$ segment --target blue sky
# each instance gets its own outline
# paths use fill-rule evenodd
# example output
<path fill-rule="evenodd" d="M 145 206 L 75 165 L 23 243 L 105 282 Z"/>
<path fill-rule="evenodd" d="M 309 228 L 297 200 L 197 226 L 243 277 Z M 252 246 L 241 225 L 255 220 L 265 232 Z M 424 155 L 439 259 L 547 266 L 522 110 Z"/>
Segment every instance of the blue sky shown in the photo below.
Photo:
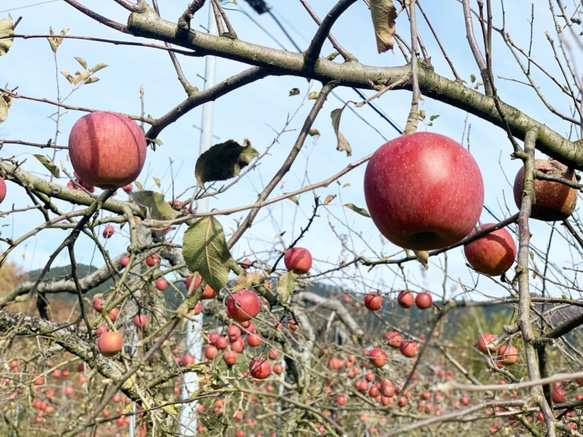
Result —
<path fill-rule="evenodd" d="M 74 91 L 65 101 L 69 105 L 140 114 L 140 85 L 145 91 L 145 112 L 158 118 L 185 97 L 169 59 L 163 51 L 65 39 L 55 59 L 46 39 L 17 39 L 8 55 L 0 58 L 0 82 L 24 95 L 55 100 L 67 96 L 72 88 L 57 71 L 80 69 L 74 57 L 83 57 L 90 66 L 103 62 L 109 66 L 97 73 L 100 81 Z M 304 98 L 311 91 L 319 91 L 320 84 L 293 77 L 267 78 L 215 102 L 214 136 L 217 142 L 248 138 L 256 149 L 263 153 L 290 119 L 290 123 L 259 167 L 222 197 L 210 200 L 209 207 L 218 209 L 251 204 L 287 154 L 312 103 Z M 339 237 L 356 253 L 375 259 L 375 253 L 394 254 L 400 250 L 382 239 L 370 221 L 341 206 L 349 202 L 365 208 L 362 186 L 363 166 L 317 193 L 322 200 L 329 194 L 339 195 L 328 207 L 320 210 L 319 218 L 300 244 L 311 249 L 315 259 L 314 272 L 323 271 L 354 256 L 342 250 Z M 274 196 L 324 179 L 371 152 L 398 132 L 366 106 L 356 110 L 367 123 L 345 110 L 340 129 L 352 145 L 353 157 L 337 151 L 329 114 L 344 103 L 331 96 L 315 124 L 322 136 L 308 140 L 300 159 Z M 482 170 L 486 188 L 486 205 L 501 219 L 517 211 L 511 196 L 511 183 L 521 163 L 509 159 L 512 148 L 503 131 L 462 112 L 427 99 L 421 104 L 428 115 L 439 115 L 433 126 L 420 128 L 445 134 L 469 146 Z M 201 110 L 196 109 L 160 134 L 164 145 L 150 152 L 139 180 L 146 189 L 163 191 L 168 198 L 191 190 L 194 185 L 194 167 L 199 150 Z M 314 195 L 307 193 L 299 197 L 299 209 L 290 200 L 263 212 L 232 254 L 236 256 L 272 257 L 295 239 L 311 214 Z M 69 27 L 69 34 L 128 40 L 135 40 L 97 24 L 61 1 L 48 2 L 7 0 L 0 7 L 0 18 L 23 16 L 17 34 L 45 35 L 50 27 L 56 32 Z M 461 9 L 457 0 L 426 2 L 423 6 L 459 74 L 465 80 L 479 73 L 466 44 Z M 343 46 L 365 64 L 391 66 L 404 64 L 398 51 L 378 55 L 367 6 L 359 0 L 333 28 L 333 32 Z M 565 134 L 569 126 L 550 117 L 527 87 L 504 78 L 522 79 L 510 54 L 496 35 L 494 66 L 500 97 Z M 44 142 L 55 136 L 56 126 L 51 105 L 15 100 L 7 121 L 0 128 L 0 138 Z M 258 15 L 241 0 L 230 17 L 240 38 L 261 44 L 294 50 L 291 43 L 268 15 Z M 298 1 L 272 2 L 273 12 L 301 48 L 306 48 L 315 28 Z M 67 233 L 58 231 L 45 231 L 14 253 L 13 260 L 28 269 L 40 267 Z M 369 272 L 366 267 L 348 272 L 362 289 L 404 287 L 396 268 L 380 267 Z M 435 258 L 428 272 L 412 262 L 404 268 L 409 284 L 416 290 L 427 288 L 437 292 L 444 283 L 440 266 L 446 262 L 444 257 Z M 457 282 L 487 284 L 485 293 L 498 294 L 502 291 L 489 280 L 469 273 L 460 248 L 447 254 L 450 277 L 448 294 Z M 507 28 L 515 42 L 524 45 L 528 44 L 530 11 L 522 2 L 506 2 Z M 388 93 L 373 102 L 401 127 L 405 124 L 411 93 L 399 91 Z M 536 0 L 535 51 L 557 75 L 543 32 L 553 28 L 546 15 L 546 1 Z M 0 218 L 2 236 L 19 236 L 38 223 L 41 217 L 35 213 Z M 420 16 L 419 25 L 436 71 L 451 78 L 451 74 Z M 204 60 L 194 58 L 182 59 L 184 71 L 193 85 L 203 88 Z M 65 111 L 59 121 L 58 144 L 66 145 L 69 129 L 82 113 Z M 86 240 L 78 242 L 78 261 L 101 264 L 100 256 Z M 127 12 L 112 2 L 99 2 L 98 12 L 124 23 Z M 120 231 L 105 244 L 112 256 L 122 252 L 128 244 L 126 232 Z M 240 63 L 217 60 L 217 81 L 244 69 Z M 551 233 L 548 224 L 533 223 L 535 243 L 543 248 Z M 173 21 L 182 13 L 181 2 L 162 2 L 162 16 Z M 24 191 L 9 183 L 9 196 L 3 205 L 23 206 Z M 34 149 L 6 145 L 1 152 L 3 157 L 40 152 Z M 237 214 L 219 218 L 228 235 L 244 215 Z M 312 6 L 323 17 L 335 1 L 317 0 Z M 196 16 L 192 27 L 200 29 L 207 25 L 207 10 Z M 344 100 L 361 100 L 352 90 L 337 90 L 337 96 Z M 548 92 L 549 99 L 558 107 L 567 107 L 560 93 Z M 568 251 L 559 244 L 556 261 L 559 266 L 568 260 Z M 41 174 L 46 172 L 29 156 L 25 167 Z M 406 38 L 408 24 L 402 16 L 397 22 L 398 32 Z M 57 163 L 71 170 L 65 151 L 57 153 Z M 289 97 L 290 88 L 300 88 L 300 96 Z M 496 221 L 484 210 L 482 222 Z M 173 235 L 179 244 L 184 225 Z M 66 253 L 56 263 L 68 264 Z M 162 188 L 155 187 L 154 178 L 161 180 Z M 268 34 L 249 19 L 250 15 Z M 339 274 L 331 280 L 340 284 Z M 333 51 L 326 45 L 323 54 Z"/>

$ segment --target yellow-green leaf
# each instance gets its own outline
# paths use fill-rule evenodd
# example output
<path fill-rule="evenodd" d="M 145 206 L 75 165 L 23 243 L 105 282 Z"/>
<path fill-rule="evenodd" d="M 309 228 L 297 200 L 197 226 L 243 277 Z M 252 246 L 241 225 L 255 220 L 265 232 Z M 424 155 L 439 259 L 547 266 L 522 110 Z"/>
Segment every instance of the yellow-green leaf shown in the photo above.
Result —
<path fill-rule="evenodd" d="M 160 193 L 152 191 L 143 191 L 140 186 L 140 191 L 131 193 L 132 200 L 140 207 L 145 215 L 156 220 L 172 220 L 181 214 L 172 208 L 165 199 L 163 195 Z"/>
<path fill-rule="evenodd" d="M 370 8 L 376 40 L 378 53 L 382 53 L 393 48 L 394 42 L 393 36 L 396 30 L 396 26 L 395 21 L 397 16 L 397 12 L 392 0 L 370 0 Z"/>
<path fill-rule="evenodd" d="M 338 196 L 334 195 L 327 195 L 323 203 L 324 205 L 328 204 Z"/>
<path fill-rule="evenodd" d="M 58 167 L 47 157 L 43 155 L 39 154 L 33 154 L 45 168 L 47 168 L 54 177 L 59 178 L 60 176 L 60 172 Z"/>
<path fill-rule="evenodd" d="M 349 157 L 352 155 L 352 151 L 351 147 L 349 143 L 339 129 L 340 121 L 343 108 L 337 108 L 331 112 L 331 116 L 333 128 L 337 138 L 337 151 L 346 151 L 347 156 Z"/>
<path fill-rule="evenodd" d="M 0 123 L 4 122 L 7 118 L 8 114 L 8 111 L 11 106 L 12 102 L 12 98 L 10 94 L 6 93 L 2 93 L 0 96 Z"/>
<path fill-rule="evenodd" d="M 308 99 L 310 100 L 314 100 L 318 98 L 320 93 L 316 91 L 312 92 L 311 91 L 308 95 Z"/>
<path fill-rule="evenodd" d="M 58 48 L 61 44 L 63 40 L 63 38 L 56 37 L 52 36 L 55 35 L 53 30 L 50 26 L 49 31 L 49 32 L 51 36 L 47 38 L 53 52 L 57 53 L 56 52 Z M 62 36 L 66 35 L 69 29 L 70 28 L 66 28 L 62 30 L 61 29 L 60 36 Z"/>
<path fill-rule="evenodd" d="M 280 297 L 280 301 L 283 303 L 287 302 L 289 298 L 292 294 L 294 290 L 296 282 L 296 276 L 292 271 L 282 274 L 280 277 L 276 288 L 278 292 Z"/>
<path fill-rule="evenodd" d="M 235 262 L 228 249 L 222 226 L 215 217 L 206 217 L 198 220 L 184 233 L 183 240 L 183 254 L 187 268 L 192 271 L 197 271 L 211 288 L 218 291 L 226 285 L 229 278 L 230 267 Z"/>
<path fill-rule="evenodd" d="M 0 40 L 0 56 L 5 55 L 9 50 L 13 42 L 14 38 L 6 38 L 6 37 L 14 34 L 14 25 L 12 17 L 0 20 L 0 37 L 3 37 Z"/>
<path fill-rule="evenodd" d="M 153 177 L 154 181 L 158 188 L 161 188 L 161 182 L 159 178 Z"/>
<path fill-rule="evenodd" d="M 87 64 L 85 60 L 83 58 L 79 57 L 75 57 L 75 60 L 85 69 L 87 69 Z"/>
<path fill-rule="evenodd" d="M 94 73 L 95 73 L 100 70 L 107 67 L 108 65 L 103 63 L 99 63 L 94 66 L 94 67 L 89 70 Z"/>
<path fill-rule="evenodd" d="M 366 217 L 370 217 L 370 215 L 366 209 L 362 208 L 359 207 L 351 203 L 347 203 L 349 204 L 345 204 L 344 206 L 352 210 L 357 213 Z"/>

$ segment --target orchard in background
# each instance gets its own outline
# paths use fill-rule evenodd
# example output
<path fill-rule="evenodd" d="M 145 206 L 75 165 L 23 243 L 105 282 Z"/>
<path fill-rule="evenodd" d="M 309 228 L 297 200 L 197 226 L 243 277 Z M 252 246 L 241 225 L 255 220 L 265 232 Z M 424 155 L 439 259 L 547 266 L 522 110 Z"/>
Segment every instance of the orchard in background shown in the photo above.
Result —
<path fill-rule="evenodd" d="M 203 436 L 582 435 L 583 397 L 580 266 L 583 249 L 583 227 L 577 205 L 583 161 L 580 135 L 582 86 L 576 62 L 582 48 L 581 9 L 557 0 L 525 4 L 468 0 L 454 1 L 341 0 L 273 2 L 212 0 L 179 3 L 121 0 L 99 4 L 67 0 L 23 6 L 9 1 L 0 17 L 0 60 L 5 78 L 0 93 L 0 279 L 0 435 L 123 436 L 199 435 Z M 215 109 L 214 130 L 195 135 L 202 107 Z M 216 59 L 216 79 L 209 70 Z"/>

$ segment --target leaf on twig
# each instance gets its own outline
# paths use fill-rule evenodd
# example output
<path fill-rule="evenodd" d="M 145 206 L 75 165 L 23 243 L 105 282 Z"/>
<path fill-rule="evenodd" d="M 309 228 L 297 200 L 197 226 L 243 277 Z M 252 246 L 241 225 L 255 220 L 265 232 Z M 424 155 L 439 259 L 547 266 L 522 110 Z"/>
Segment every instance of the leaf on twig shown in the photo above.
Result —
<path fill-rule="evenodd" d="M 223 143 L 217 144 L 211 147 L 198 158 L 195 167 L 195 176 L 200 187 L 203 187 L 205 182 L 212 181 L 220 181 L 232 178 L 239 175 L 241 170 L 249 164 L 259 153 L 258 151 L 251 146 L 249 140 L 245 139 L 242 145 L 233 140 L 229 140 Z"/>
<path fill-rule="evenodd" d="M 347 203 L 349 204 L 345 204 L 344 206 L 352 210 L 357 213 L 366 217 L 370 217 L 370 215 L 366 209 L 362 208 L 359 207 L 351 203 Z"/>
<path fill-rule="evenodd" d="M 351 147 L 349 143 L 344 136 L 339 130 L 340 120 L 343 108 L 338 108 L 331 111 L 331 116 L 333 128 L 337 138 L 337 151 L 346 151 L 347 156 L 349 157 L 352 155 L 352 151 Z"/>
<path fill-rule="evenodd" d="M 50 36 L 52 37 L 48 37 L 47 39 L 51 47 L 52 51 L 56 53 L 57 50 L 64 38 L 54 37 L 53 38 L 54 32 L 51 26 L 49 29 Z M 62 36 L 66 35 L 69 29 L 70 28 L 66 28 L 62 30 L 61 29 L 60 36 Z"/>
<path fill-rule="evenodd" d="M 0 40 L 0 56 L 5 55 L 9 50 L 13 42 L 14 38 L 6 38 L 14 33 L 14 26 L 12 17 L 0 20 L 0 37 L 3 37 Z"/>
<path fill-rule="evenodd" d="M 392 0 L 370 0 L 370 8 L 376 39 L 378 52 L 381 53 L 385 52 L 393 48 L 394 42 L 393 37 L 396 28 L 395 21 L 397 16 L 397 12 Z"/>
<path fill-rule="evenodd" d="M 12 98 L 10 94 L 3 92 L 0 96 L 0 123 L 2 123 L 6 120 L 8 115 L 8 111 L 11 106 L 12 102 Z"/>
<path fill-rule="evenodd" d="M 49 171 L 54 177 L 59 178 L 60 176 L 60 172 L 58 167 L 47 157 L 43 155 L 39 154 L 35 154 L 32 156 L 35 156 L 43 166 L 49 170 Z"/>
<path fill-rule="evenodd" d="M 217 291 L 225 286 L 229 278 L 230 267 L 235 262 L 230 253 L 226 242 L 222 226 L 215 217 L 206 217 L 198 220 L 184 233 L 183 240 L 183 254 L 187 267 L 192 271 L 197 271 L 211 288 Z"/>
<path fill-rule="evenodd" d="M 338 196 L 334 195 L 327 195 L 325 199 L 324 200 L 323 204 L 326 205 L 328 204 Z"/>
<path fill-rule="evenodd" d="M 165 199 L 163 195 L 160 193 L 152 191 L 139 191 L 131 194 L 132 200 L 143 210 L 145 215 L 155 220 L 172 220 L 181 214 L 172 208 Z"/>
<path fill-rule="evenodd" d="M 287 302 L 289 298 L 292 294 L 295 287 L 296 281 L 296 275 L 291 271 L 285 273 L 281 275 L 278 281 L 276 288 L 280 296 L 281 303 Z"/>

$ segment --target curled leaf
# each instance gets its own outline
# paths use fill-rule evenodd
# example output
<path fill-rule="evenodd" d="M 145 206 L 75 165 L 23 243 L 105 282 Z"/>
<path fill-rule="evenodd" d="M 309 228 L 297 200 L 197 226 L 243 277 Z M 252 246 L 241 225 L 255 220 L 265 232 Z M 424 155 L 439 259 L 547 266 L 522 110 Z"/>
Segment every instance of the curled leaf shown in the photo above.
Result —
<path fill-rule="evenodd" d="M 61 43 L 62 43 L 63 39 L 58 37 L 54 37 L 55 34 L 51 26 L 49 30 L 51 37 L 47 38 L 53 52 L 57 53 L 56 52 Z M 66 35 L 69 29 L 65 28 L 65 29 L 61 30 L 60 35 L 61 36 L 62 36 Z"/>
<path fill-rule="evenodd" d="M 0 37 L 3 39 L 0 39 L 0 56 L 5 55 L 9 50 L 13 42 L 14 38 L 5 38 L 14 34 L 14 25 L 12 17 L 0 20 Z"/>
<path fill-rule="evenodd" d="M 346 151 L 348 157 L 352 156 L 352 151 L 351 147 L 349 143 L 344 136 L 339 130 L 340 120 L 343 108 L 338 108 L 331 111 L 331 116 L 333 128 L 337 138 L 337 151 Z"/>
<path fill-rule="evenodd" d="M 394 43 L 393 36 L 395 33 L 395 20 L 397 16 L 397 12 L 392 0 L 370 0 L 370 8 L 376 39 L 378 52 L 381 53 L 385 52 L 393 48 Z"/>
<path fill-rule="evenodd" d="M 259 153 L 257 150 L 252 147 L 249 141 L 245 139 L 242 145 L 233 140 L 229 140 L 223 143 L 217 144 L 211 147 L 198 158 L 195 167 L 195 176 L 200 187 L 203 187 L 205 182 L 226 180 L 239 175 L 242 168 L 246 167 Z"/>
<path fill-rule="evenodd" d="M 198 220 L 184 233 L 183 240 L 183 254 L 187 267 L 192 271 L 197 271 L 211 288 L 218 291 L 226 285 L 229 278 L 230 267 L 235 262 L 230 253 L 226 241 L 222 226 L 214 217 L 206 217 Z"/>
<path fill-rule="evenodd" d="M 44 167 L 48 169 L 51 174 L 55 177 L 58 178 L 60 177 L 60 172 L 58 167 L 47 157 L 43 155 L 39 154 L 34 154 L 34 155 Z"/>
<path fill-rule="evenodd" d="M 165 199 L 163 195 L 160 193 L 152 191 L 139 191 L 131 194 L 132 200 L 143 210 L 145 215 L 156 220 L 170 220 L 176 218 L 180 213 L 172 208 Z"/>
<path fill-rule="evenodd" d="M 295 287 L 297 277 L 292 271 L 282 274 L 278 281 L 276 288 L 280 296 L 280 301 L 283 303 L 287 302 L 289 298 L 292 294 Z"/>
<path fill-rule="evenodd" d="M 349 204 L 345 204 L 344 206 L 352 210 L 357 213 L 366 217 L 370 217 L 370 215 L 366 209 L 359 207 L 351 203 L 347 203 Z"/>

